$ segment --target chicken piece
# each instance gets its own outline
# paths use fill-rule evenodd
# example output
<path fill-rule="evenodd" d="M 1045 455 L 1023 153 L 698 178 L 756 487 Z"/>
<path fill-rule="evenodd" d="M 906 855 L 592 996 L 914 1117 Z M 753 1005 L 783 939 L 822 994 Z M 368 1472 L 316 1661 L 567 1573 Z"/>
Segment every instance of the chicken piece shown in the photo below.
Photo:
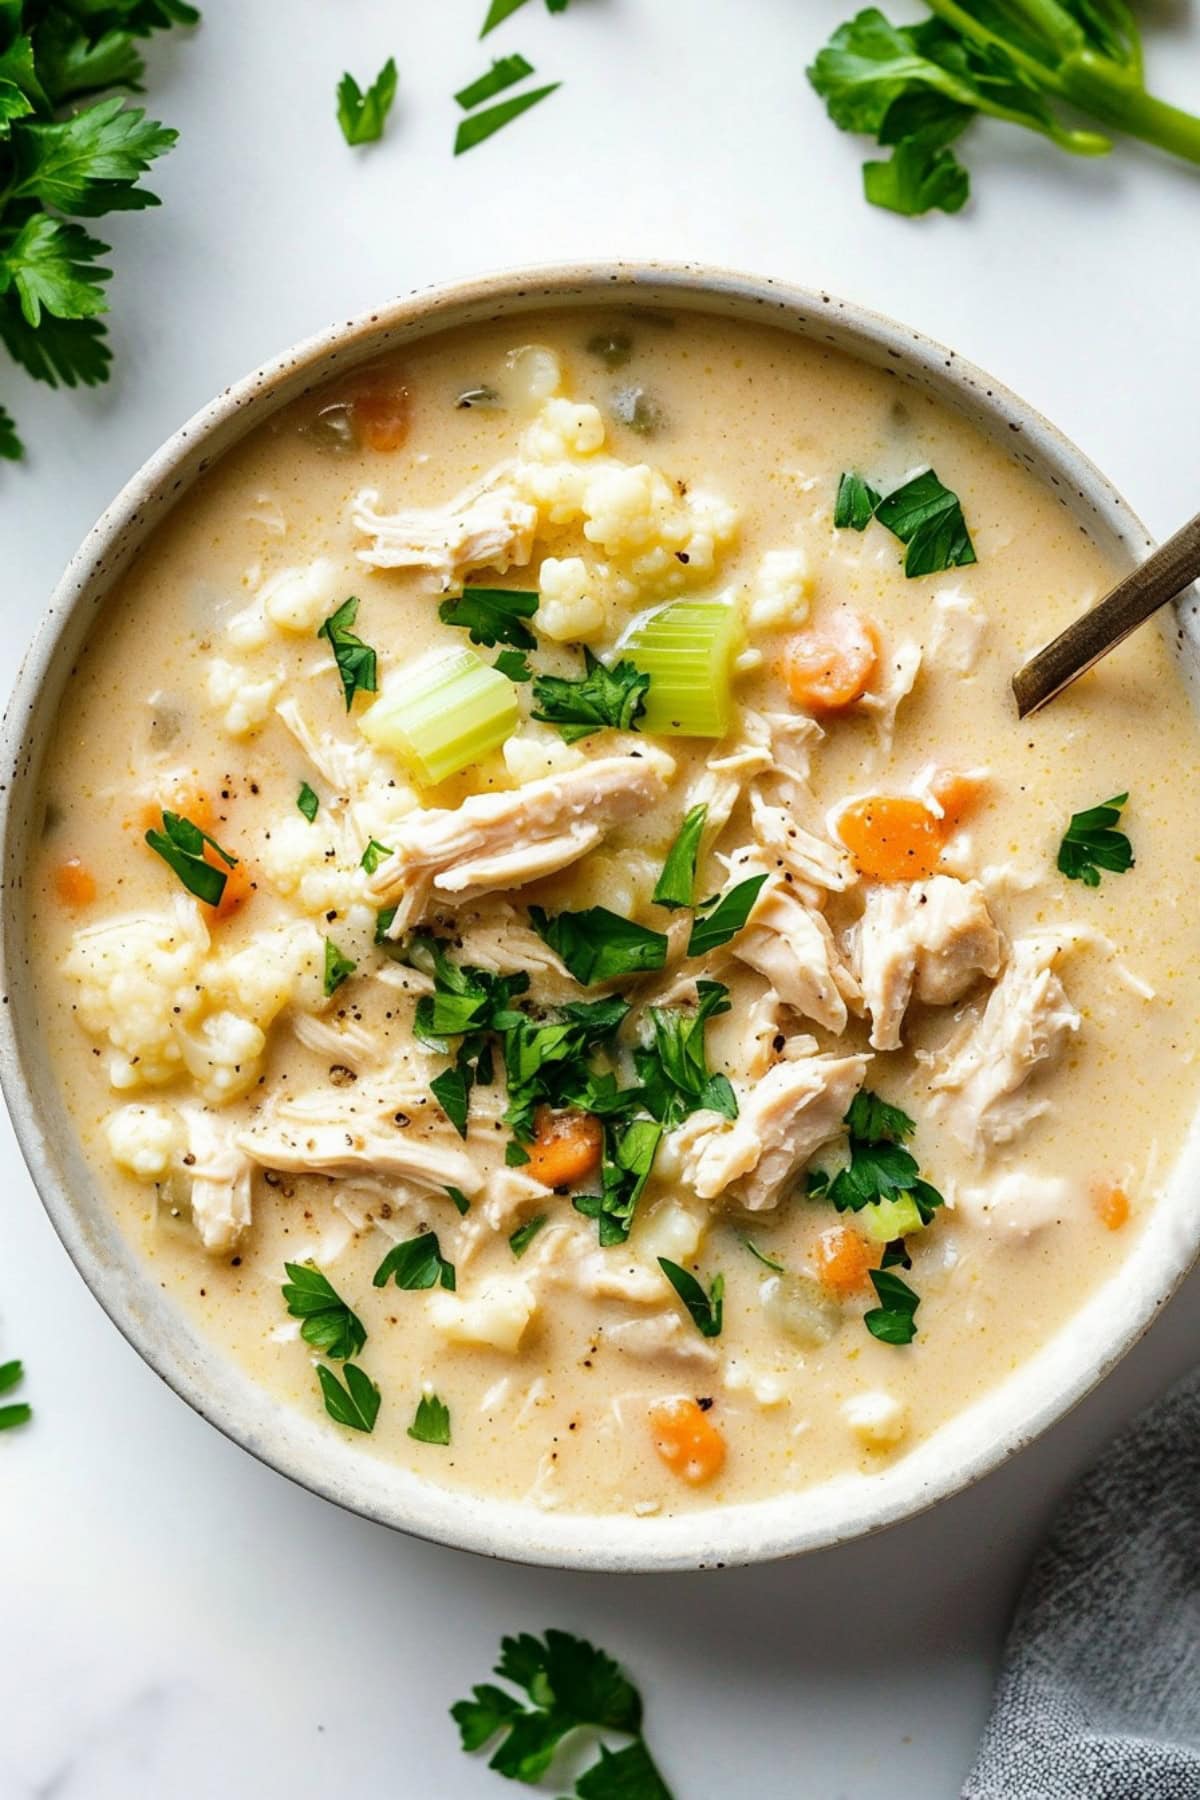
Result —
<path fill-rule="evenodd" d="M 1060 1176 L 1040 1176 L 1021 1169 L 1007 1170 L 987 1184 L 959 1189 L 954 1197 L 954 1217 L 1003 1237 L 1025 1239 L 1049 1225 L 1058 1223 L 1078 1209 L 1078 1195 L 1067 1180 Z"/>
<path fill-rule="evenodd" d="M 701 1337 L 677 1310 L 628 1320 L 603 1327 L 603 1344 L 622 1354 L 649 1361 L 670 1361 L 700 1371 L 713 1371 L 719 1366 L 719 1354 L 715 1346 Z"/>
<path fill-rule="evenodd" d="M 527 972 L 540 983 L 546 982 L 575 985 L 562 961 L 537 933 L 519 921 L 514 907 L 504 906 L 483 918 L 461 925 L 456 935 L 457 959 L 462 963 L 502 975 Z"/>
<path fill-rule="evenodd" d="M 436 1289 L 430 1293 L 425 1304 L 432 1326 L 453 1342 L 481 1346 L 513 1354 L 517 1352 L 523 1335 L 537 1308 L 537 1296 L 528 1281 L 515 1274 L 492 1274 L 467 1294 Z"/>
<path fill-rule="evenodd" d="M 731 942 L 735 956 L 766 978 L 784 1004 L 832 1032 L 841 1033 L 848 1022 L 848 1003 L 856 1004 L 861 997 L 856 979 L 843 959 L 827 920 L 777 876 L 764 883 L 745 927 Z M 745 878 L 746 868 L 738 867 L 739 878 Z"/>
<path fill-rule="evenodd" d="M 252 1222 L 251 1162 L 238 1146 L 229 1122 L 218 1119 L 199 1107 L 181 1107 L 188 1138 L 186 1170 L 191 1180 L 191 1210 L 195 1228 L 205 1249 L 214 1255 L 233 1249 Z"/>
<path fill-rule="evenodd" d="M 868 888 L 864 913 L 853 935 L 854 967 L 873 1023 L 869 1042 L 878 1050 L 899 1049 L 904 1014 L 913 997 L 929 1005 L 948 1005 L 960 999 L 979 976 L 995 977 L 1001 962 L 1001 939 L 990 915 L 984 890 L 979 883 L 940 874 L 924 882 L 876 884 Z"/>
<path fill-rule="evenodd" d="M 647 812 L 660 800 L 676 765 L 669 756 L 648 746 L 642 755 L 608 757 L 528 783 L 516 790 L 471 796 L 454 810 L 426 809 L 400 822 L 394 834 L 395 852 L 380 864 L 368 885 L 368 895 L 378 906 L 397 906 L 390 933 L 395 938 L 422 916 L 430 903 L 455 904 L 493 890 L 524 885 L 573 863 L 597 845 L 611 826 Z"/>
<path fill-rule="evenodd" d="M 1061 936 L 1031 936 L 1014 942 L 1007 968 L 982 1010 L 937 1054 L 922 1058 L 931 1065 L 931 1111 L 944 1119 L 963 1146 L 977 1155 L 1012 1139 L 1021 1128 L 1047 1110 L 1050 1101 L 1031 1097 L 1023 1091 L 1037 1068 L 1059 1055 L 1069 1034 L 1079 1029 L 1083 1019 L 1069 999 L 1053 965 L 1066 946 Z"/>
<path fill-rule="evenodd" d="M 751 818 L 755 836 L 766 857 L 776 860 L 805 884 L 828 891 L 841 892 L 852 886 L 858 879 L 848 851 L 800 825 L 787 809 L 769 803 L 756 788 L 750 795 Z"/>
<path fill-rule="evenodd" d="M 406 1096 L 393 1092 L 382 1105 L 357 1100 L 356 1090 L 322 1089 L 275 1108 L 265 1120 L 240 1130 L 234 1141 L 252 1162 L 282 1172 L 390 1176 L 437 1194 L 454 1185 L 470 1198 L 481 1190 L 484 1181 L 471 1158 L 452 1143 L 393 1122 Z"/>
<path fill-rule="evenodd" d="M 877 742 L 881 755 L 889 755 L 892 748 L 898 711 L 901 704 L 912 692 L 921 669 L 922 653 L 920 645 L 912 641 L 905 641 L 896 645 L 887 657 L 884 677 L 879 687 L 864 695 L 860 703 L 861 708 L 873 716 Z"/>
<path fill-rule="evenodd" d="M 963 676 L 970 676 L 975 673 L 988 623 L 986 614 L 972 597 L 955 587 L 935 594 L 933 600 L 935 615 L 930 648 L 930 661 Z"/>
<path fill-rule="evenodd" d="M 500 572 L 529 563 L 538 521 L 537 509 L 496 478 L 503 472 L 497 469 L 438 508 L 403 508 L 389 515 L 377 511 L 378 493 L 368 489 L 357 495 L 350 514 L 354 528 L 374 541 L 357 552 L 360 561 L 375 569 L 422 568 L 434 573 L 443 591 L 460 585 L 467 572 L 484 567 Z"/>
<path fill-rule="evenodd" d="M 684 1178 L 704 1200 L 727 1194 L 752 1212 L 768 1209 L 777 1203 L 786 1184 L 839 1129 L 852 1100 L 864 1082 L 869 1056 L 856 1055 L 843 1058 L 816 1056 L 777 1063 L 752 1088 L 738 1093 L 739 1117 L 731 1124 L 713 1113 L 697 1112 L 672 1134 L 672 1148 L 680 1158 Z"/>

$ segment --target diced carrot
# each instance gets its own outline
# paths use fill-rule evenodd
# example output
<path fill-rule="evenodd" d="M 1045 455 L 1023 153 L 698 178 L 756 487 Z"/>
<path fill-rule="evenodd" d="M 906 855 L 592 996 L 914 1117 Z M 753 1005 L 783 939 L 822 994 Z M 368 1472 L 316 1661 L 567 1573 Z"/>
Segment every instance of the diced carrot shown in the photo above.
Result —
<path fill-rule="evenodd" d="M 369 449 L 377 452 L 390 453 L 402 448 L 407 438 L 409 427 L 409 393 L 401 384 L 369 388 L 356 394 L 352 402 L 353 421 L 361 442 Z"/>
<path fill-rule="evenodd" d="M 722 1433 L 696 1401 L 686 1396 L 660 1401 L 652 1406 L 648 1415 L 657 1453 L 671 1470 L 690 1485 L 702 1485 L 719 1473 L 726 1459 L 726 1442 Z"/>
<path fill-rule="evenodd" d="M 567 1187 L 589 1175 L 600 1165 L 603 1146 L 603 1130 L 600 1120 L 590 1113 L 579 1111 L 554 1112 L 547 1105 L 537 1108 L 534 1122 L 535 1136 L 528 1148 L 529 1160 L 525 1172 L 549 1188 Z"/>
<path fill-rule="evenodd" d="M 840 1224 L 824 1232 L 817 1240 L 814 1253 L 816 1273 L 819 1280 L 832 1294 L 842 1296 L 865 1286 L 869 1269 L 875 1266 L 876 1258 L 871 1248 L 858 1232 Z"/>
<path fill-rule="evenodd" d="M 839 608 L 822 625 L 808 628 L 790 639 L 784 652 L 783 667 L 791 700 L 811 713 L 823 714 L 844 710 L 859 700 L 866 691 L 876 671 L 881 647 L 875 624 L 847 608 Z"/>
<path fill-rule="evenodd" d="M 943 824 L 923 802 L 912 796 L 885 796 L 869 797 L 852 803 L 838 816 L 837 829 L 861 875 L 884 881 L 904 881 L 926 879 L 935 873 L 943 845 Z"/>
<path fill-rule="evenodd" d="M 988 784 L 986 776 L 978 772 L 960 772 L 944 771 L 935 776 L 930 784 L 930 790 L 943 810 L 942 830 L 947 836 L 978 803 Z"/>
<path fill-rule="evenodd" d="M 1113 1185 L 1099 1185 L 1093 1191 L 1093 1199 L 1096 1212 L 1102 1224 L 1110 1231 L 1117 1231 L 1126 1224 L 1130 1215 L 1130 1203 L 1127 1193 L 1122 1187 Z"/>
<path fill-rule="evenodd" d="M 54 886 L 58 899 L 65 905 L 72 908 L 83 908 L 96 899 L 97 887 L 95 877 L 79 858 L 70 858 L 54 870 Z"/>

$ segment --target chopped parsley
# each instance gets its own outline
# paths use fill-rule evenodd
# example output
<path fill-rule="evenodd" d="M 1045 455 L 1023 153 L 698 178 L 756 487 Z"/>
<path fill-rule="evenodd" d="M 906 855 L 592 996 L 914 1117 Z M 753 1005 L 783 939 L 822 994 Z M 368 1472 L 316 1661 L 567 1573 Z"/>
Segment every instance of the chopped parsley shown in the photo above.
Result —
<path fill-rule="evenodd" d="M 880 1305 L 864 1314 L 864 1322 L 872 1335 L 882 1342 L 893 1345 L 908 1345 L 916 1337 L 915 1313 L 920 1303 L 919 1297 L 902 1278 L 890 1270 L 881 1268 L 868 1271 Z"/>
<path fill-rule="evenodd" d="M 368 1433 L 373 1431 L 380 1407 L 380 1389 L 355 1363 L 347 1362 L 343 1366 L 343 1382 L 324 1364 L 317 1364 L 317 1373 L 327 1413 L 337 1422 L 349 1428 Z"/>
<path fill-rule="evenodd" d="M 518 52 L 502 58 L 495 59 L 490 70 L 455 94 L 454 98 L 462 110 L 470 110 L 534 72 L 533 66 Z"/>
<path fill-rule="evenodd" d="M 1116 828 L 1130 796 L 1123 792 L 1094 807 L 1073 815 L 1058 850 L 1057 867 L 1065 876 L 1093 888 L 1100 885 L 1101 871 L 1124 873 L 1134 865 L 1134 855 L 1130 839 Z"/>
<path fill-rule="evenodd" d="M 542 1214 L 528 1220 L 511 1234 L 508 1241 L 514 1256 L 520 1260 L 534 1239 L 547 1222 L 547 1215 Z"/>
<path fill-rule="evenodd" d="M 494 667 L 514 683 L 524 683 L 533 681 L 533 673 L 525 653 L 517 649 L 507 649 L 500 652 L 495 659 Z"/>
<path fill-rule="evenodd" d="M 314 823 L 319 809 L 319 797 L 306 781 L 301 784 L 296 803 L 299 810 L 309 823 Z"/>
<path fill-rule="evenodd" d="M 635 1052 L 635 1064 L 643 1084 L 643 1100 L 653 1117 L 669 1129 L 697 1110 L 714 1110 L 731 1121 L 738 1117 L 738 1107 L 732 1087 L 726 1075 L 709 1071 L 704 1040 L 707 1021 L 730 1010 L 729 990 L 720 983 L 703 980 L 697 982 L 698 1006 L 694 1009 L 653 1007 L 648 1010 L 654 1039 Z"/>
<path fill-rule="evenodd" d="M 460 122 L 454 141 L 454 155 L 459 155 L 485 140 L 557 90 L 561 83 L 553 82 L 471 114 Z"/>
<path fill-rule="evenodd" d="M 214 907 L 221 903 L 228 875 L 205 857 L 205 845 L 210 848 L 232 869 L 239 860 L 226 851 L 210 836 L 190 820 L 165 809 L 162 813 L 163 830 L 147 830 L 144 840 L 170 867 L 188 891 L 203 902 Z"/>
<path fill-rule="evenodd" d="M 907 546 L 904 566 L 905 576 L 913 578 L 975 563 L 977 559 L 957 494 L 943 485 L 932 468 L 922 472 L 878 502 L 874 517 Z"/>
<path fill-rule="evenodd" d="M 471 1202 L 459 1188 L 449 1185 L 445 1190 L 453 1203 L 460 1216 L 465 1216 L 471 1209 Z"/>
<path fill-rule="evenodd" d="M 351 629 L 356 620 L 359 604 L 358 597 L 350 597 L 324 621 L 317 633 L 317 637 L 326 639 L 331 647 L 344 693 L 346 712 L 350 711 L 356 694 L 377 692 L 377 659 L 375 650 L 363 642 Z"/>
<path fill-rule="evenodd" d="M 501 643 L 526 651 L 536 648 L 536 637 L 522 621 L 533 616 L 538 609 L 539 595 L 535 592 L 467 586 L 461 595 L 444 600 L 439 606 L 438 614 L 443 623 L 468 629 L 470 643 L 491 647 Z"/>
<path fill-rule="evenodd" d="M 638 1203 L 651 1173 L 664 1128 L 661 1122 L 651 1118 L 636 1118 L 626 1125 L 614 1119 L 606 1121 L 604 1157 L 601 1172 L 601 1193 L 574 1196 L 573 1205 L 581 1214 L 596 1220 L 598 1241 L 602 1247 L 612 1247 L 627 1240 Z"/>
<path fill-rule="evenodd" d="M 786 1272 L 783 1264 L 765 1253 L 746 1235 L 742 1235 L 741 1240 L 746 1249 L 763 1265 L 774 1272 L 780 1274 Z"/>
<path fill-rule="evenodd" d="M 750 877 L 719 895 L 711 898 L 696 909 L 687 950 L 688 956 L 698 957 L 724 945 L 744 927 L 768 875 L 764 873 Z"/>
<path fill-rule="evenodd" d="M 285 1270 L 290 1280 L 281 1287 L 289 1315 L 302 1321 L 300 1335 L 304 1341 L 333 1359 L 345 1361 L 359 1353 L 366 1344 L 367 1333 L 360 1319 L 338 1294 L 323 1273 L 310 1263 L 301 1264 L 285 1263 Z"/>
<path fill-rule="evenodd" d="M 500 24 L 526 4 L 526 0 L 490 0 L 489 8 L 480 35 L 482 39 Z M 553 14 L 565 12 L 570 0 L 546 0 L 547 11 Z"/>
<path fill-rule="evenodd" d="M 10 1403 L 0 1407 L 0 1431 L 14 1428 L 29 1422 L 33 1415 L 31 1406 L 24 1403 Z M 7 1393 L 20 1384 L 24 1377 L 24 1366 L 20 1360 L 11 1360 L 0 1365 L 0 1394 Z"/>
<path fill-rule="evenodd" d="M 917 1160 L 904 1145 L 915 1129 L 915 1123 L 906 1113 L 865 1089 L 856 1095 L 843 1121 L 847 1127 L 849 1162 L 831 1177 L 826 1171 L 810 1171 L 805 1186 L 810 1196 L 827 1199 L 840 1211 L 859 1211 L 868 1205 L 909 1195 L 917 1207 L 922 1223 L 927 1225 L 944 1200 L 936 1188 L 921 1178 Z"/>
<path fill-rule="evenodd" d="M 670 1259 L 660 1256 L 657 1262 L 690 1315 L 700 1334 L 707 1339 L 720 1336 L 723 1320 L 724 1278 L 722 1274 L 716 1275 L 707 1294 L 695 1276 Z"/>
<path fill-rule="evenodd" d="M 448 1407 L 435 1395 L 423 1395 L 417 1407 L 413 1422 L 408 1428 L 408 1435 L 415 1440 L 432 1445 L 446 1446 L 450 1444 L 450 1413 Z"/>
<path fill-rule="evenodd" d="M 382 863 L 394 854 L 393 850 L 389 847 L 372 838 L 364 849 L 361 859 L 361 866 L 368 875 L 373 875 Z"/>
<path fill-rule="evenodd" d="M 653 893 L 653 902 L 670 910 L 693 906 L 698 853 L 707 818 L 708 806 L 701 803 L 688 812 L 669 851 Z"/>
<path fill-rule="evenodd" d="M 395 59 L 390 56 L 364 94 L 353 76 L 347 72 L 343 76 L 337 90 L 337 118 L 347 145 L 355 146 L 380 139 L 395 98 L 398 82 L 398 74 Z"/>
<path fill-rule="evenodd" d="M 668 942 L 666 935 L 638 924 L 599 906 L 576 912 L 561 912 L 551 919 L 541 907 L 529 908 L 530 923 L 583 987 L 626 975 L 661 969 L 665 964 Z"/>
<path fill-rule="evenodd" d="M 840 478 L 834 510 L 834 526 L 838 529 L 852 529 L 859 532 L 864 531 L 870 523 L 880 502 L 881 496 L 861 476 L 851 472 L 844 472 Z"/>
<path fill-rule="evenodd" d="M 650 685 L 650 676 L 639 671 L 632 662 L 620 660 L 609 668 L 584 647 L 585 672 L 582 677 L 535 676 L 533 680 L 534 720 L 555 725 L 566 743 L 575 742 L 603 728 L 633 730 L 645 707 L 645 697 Z"/>
<path fill-rule="evenodd" d="M 487 1682 L 449 1708 L 466 1752 L 478 1751 L 499 1737 L 488 1766 L 499 1774 L 531 1786 L 546 1777 L 561 1741 L 581 1728 L 628 1737 L 632 1742 L 615 1752 L 600 1746 L 598 1758 L 575 1782 L 577 1800 L 671 1800 L 671 1795 L 655 1766 L 643 1737 L 643 1708 L 640 1694 L 612 1658 L 586 1641 L 551 1628 L 540 1638 L 527 1633 L 503 1639 L 494 1674 L 522 1691 L 521 1696 Z"/>
<path fill-rule="evenodd" d="M 356 962 L 344 956 L 331 939 L 326 937 L 324 941 L 324 957 L 323 990 L 328 998 L 355 972 L 357 966 Z"/>
<path fill-rule="evenodd" d="M 373 1284 L 377 1289 L 386 1286 L 393 1279 L 397 1288 L 409 1291 L 430 1289 L 438 1285 L 449 1291 L 456 1290 L 456 1275 L 454 1266 L 442 1256 L 437 1235 L 430 1231 L 424 1231 L 414 1238 L 392 1246 L 374 1274 Z"/>

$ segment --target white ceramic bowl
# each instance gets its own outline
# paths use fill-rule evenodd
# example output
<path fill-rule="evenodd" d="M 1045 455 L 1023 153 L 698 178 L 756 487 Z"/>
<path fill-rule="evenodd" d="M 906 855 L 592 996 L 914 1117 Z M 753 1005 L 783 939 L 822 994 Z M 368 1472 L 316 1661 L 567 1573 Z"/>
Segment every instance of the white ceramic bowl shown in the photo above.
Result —
<path fill-rule="evenodd" d="M 1151 541 L 1119 496 L 1085 457 L 1030 408 L 969 364 L 917 333 L 824 294 L 704 268 L 618 265 L 499 275 L 413 295 L 304 342 L 213 400 L 148 461 L 96 524 L 67 569 L 21 671 L 3 724 L 0 850 L 6 892 L 0 931 L 0 1078 L 26 1161 L 51 1219 L 89 1287 L 139 1353 L 195 1410 L 275 1469 L 345 1507 L 430 1540 L 511 1559 L 570 1568 L 652 1572 L 769 1560 L 847 1539 L 902 1519 L 969 1484 L 1037 1436 L 1079 1400 L 1140 1336 L 1186 1272 L 1200 1244 L 1200 1143 L 1194 1131 L 1172 1179 L 1117 1272 L 1030 1361 L 924 1443 L 872 1476 L 843 1477 L 789 1496 L 671 1518 L 592 1517 L 550 1512 L 438 1488 L 383 1462 L 321 1420 L 284 1408 L 222 1355 L 170 1301 L 113 1220 L 96 1176 L 80 1153 L 38 1025 L 31 979 L 24 873 L 36 816 L 38 770 L 69 670 L 114 581 L 203 470 L 276 409 L 336 373 L 441 329 L 552 305 L 651 303 L 765 323 L 850 353 L 954 407 L 1051 487 L 1119 567 L 1141 558 Z M 1182 662 L 1190 678 L 1200 669 L 1193 599 L 1178 612 Z"/>

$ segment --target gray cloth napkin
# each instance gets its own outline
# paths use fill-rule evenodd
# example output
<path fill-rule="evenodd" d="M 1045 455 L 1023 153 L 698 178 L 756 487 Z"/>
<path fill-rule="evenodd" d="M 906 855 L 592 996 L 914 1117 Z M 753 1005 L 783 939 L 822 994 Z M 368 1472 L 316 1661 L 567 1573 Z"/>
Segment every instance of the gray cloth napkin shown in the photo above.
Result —
<path fill-rule="evenodd" d="M 1181 1382 L 1116 1441 L 1068 1499 L 1033 1567 L 1006 1645 L 994 1706 L 962 1800 L 1200 1800 L 1200 1369 Z"/>

